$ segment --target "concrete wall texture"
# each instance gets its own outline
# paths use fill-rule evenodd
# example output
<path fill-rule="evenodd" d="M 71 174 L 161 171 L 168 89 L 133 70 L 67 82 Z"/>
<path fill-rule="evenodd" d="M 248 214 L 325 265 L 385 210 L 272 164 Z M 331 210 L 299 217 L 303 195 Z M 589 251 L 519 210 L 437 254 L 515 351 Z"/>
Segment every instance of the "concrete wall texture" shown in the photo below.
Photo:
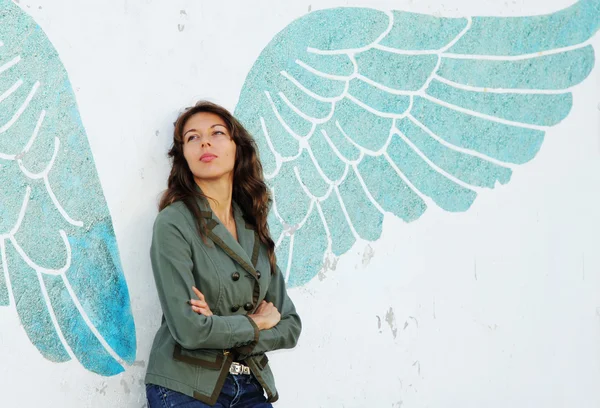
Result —
<path fill-rule="evenodd" d="M 278 407 L 600 407 L 600 70 L 594 56 L 600 45 L 600 0 L 493 0 L 261 1 L 204 2 L 188 0 L 30 1 L 0 0 L 0 387 L 4 406 L 145 407 L 143 378 L 149 349 L 161 315 L 147 253 L 159 194 L 165 187 L 173 122 L 180 109 L 204 98 L 231 108 L 255 136 L 274 200 L 270 223 L 280 265 L 305 326 L 297 349 L 270 353 L 281 397 Z"/>

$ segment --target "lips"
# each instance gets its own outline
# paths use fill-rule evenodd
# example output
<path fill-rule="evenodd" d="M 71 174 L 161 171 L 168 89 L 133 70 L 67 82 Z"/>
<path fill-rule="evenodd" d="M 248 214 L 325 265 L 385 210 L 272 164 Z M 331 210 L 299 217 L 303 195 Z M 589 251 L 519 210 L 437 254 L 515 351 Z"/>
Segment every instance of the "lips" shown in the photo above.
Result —
<path fill-rule="evenodd" d="M 205 162 L 210 162 L 216 158 L 217 158 L 217 156 L 213 154 L 209 153 L 205 153 L 200 157 L 200 161 Z"/>

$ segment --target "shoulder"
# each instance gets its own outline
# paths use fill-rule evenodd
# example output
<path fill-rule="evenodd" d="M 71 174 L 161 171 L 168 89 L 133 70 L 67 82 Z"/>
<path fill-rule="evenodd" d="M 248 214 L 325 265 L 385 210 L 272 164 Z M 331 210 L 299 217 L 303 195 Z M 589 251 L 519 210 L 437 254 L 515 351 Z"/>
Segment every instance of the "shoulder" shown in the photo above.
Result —
<path fill-rule="evenodd" d="M 180 201 L 173 203 L 166 207 L 158 213 L 154 222 L 154 231 L 168 228 L 175 228 L 179 229 L 188 228 L 190 221 L 193 221 L 193 217 L 183 202 Z"/>

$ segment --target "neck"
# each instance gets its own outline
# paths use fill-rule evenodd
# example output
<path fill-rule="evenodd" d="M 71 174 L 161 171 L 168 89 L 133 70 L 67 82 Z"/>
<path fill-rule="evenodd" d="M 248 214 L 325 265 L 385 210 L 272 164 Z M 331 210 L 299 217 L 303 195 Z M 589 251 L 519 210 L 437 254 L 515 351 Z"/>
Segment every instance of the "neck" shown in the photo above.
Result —
<path fill-rule="evenodd" d="M 208 197 L 208 202 L 211 209 L 223 224 L 227 225 L 231 222 L 233 217 L 232 204 L 232 189 L 233 185 L 231 180 L 225 177 L 217 180 L 202 180 L 196 179 L 196 183 L 200 188 L 205 196 Z"/>

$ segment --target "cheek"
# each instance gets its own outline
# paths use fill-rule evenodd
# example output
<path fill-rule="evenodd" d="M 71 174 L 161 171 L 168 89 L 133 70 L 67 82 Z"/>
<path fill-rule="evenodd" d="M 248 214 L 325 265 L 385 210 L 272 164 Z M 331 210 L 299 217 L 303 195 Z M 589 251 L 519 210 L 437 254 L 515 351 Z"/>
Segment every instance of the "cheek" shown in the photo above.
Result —
<path fill-rule="evenodd" d="M 234 167 L 236 154 L 236 146 L 233 142 L 232 144 L 233 146 L 227 149 L 227 151 L 226 155 L 228 160 L 227 160 L 231 167 L 232 168 Z"/>
<path fill-rule="evenodd" d="M 183 149 L 184 158 L 185 158 L 187 162 L 189 167 L 192 168 L 192 159 L 195 155 L 194 149 L 193 149 L 192 145 L 186 144 Z"/>

